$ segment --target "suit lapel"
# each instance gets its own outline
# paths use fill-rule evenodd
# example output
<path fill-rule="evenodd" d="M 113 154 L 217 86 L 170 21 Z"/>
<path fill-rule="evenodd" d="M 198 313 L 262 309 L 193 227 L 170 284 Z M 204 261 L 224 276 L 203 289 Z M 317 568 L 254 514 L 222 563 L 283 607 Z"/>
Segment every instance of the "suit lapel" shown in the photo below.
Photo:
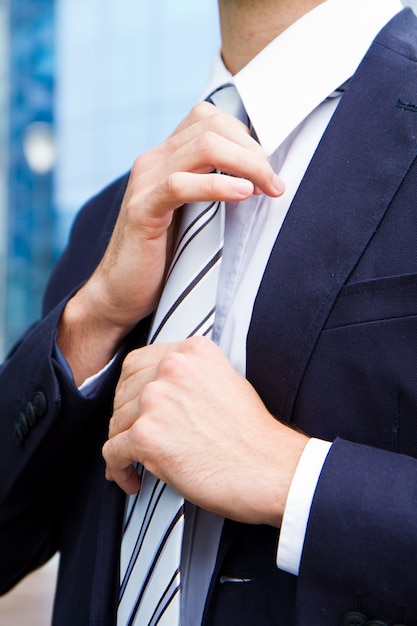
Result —
<path fill-rule="evenodd" d="M 398 107 L 398 101 L 415 102 L 417 91 L 416 48 L 409 22 L 417 21 L 408 9 L 396 16 L 379 34 L 352 80 L 321 141 L 295 197 L 272 252 L 256 299 L 247 345 L 247 375 L 271 411 L 282 419 L 290 420 L 299 385 L 315 344 L 338 294 L 354 268 L 381 220 L 416 154 L 417 113 Z"/>

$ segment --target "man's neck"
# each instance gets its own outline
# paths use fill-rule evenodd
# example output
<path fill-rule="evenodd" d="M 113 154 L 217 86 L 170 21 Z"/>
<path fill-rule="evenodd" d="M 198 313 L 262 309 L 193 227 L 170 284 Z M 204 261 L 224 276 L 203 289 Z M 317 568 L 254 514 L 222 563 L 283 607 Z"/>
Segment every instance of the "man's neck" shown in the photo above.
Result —
<path fill-rule="evenodd" d="M 220 19 L 222 38 L 222 54 L 224 62 L 231 73 L 235 74 L 241 69 L 268 44 L 294 22 L 309 11 L 326 0 L 219 0 Z"/>

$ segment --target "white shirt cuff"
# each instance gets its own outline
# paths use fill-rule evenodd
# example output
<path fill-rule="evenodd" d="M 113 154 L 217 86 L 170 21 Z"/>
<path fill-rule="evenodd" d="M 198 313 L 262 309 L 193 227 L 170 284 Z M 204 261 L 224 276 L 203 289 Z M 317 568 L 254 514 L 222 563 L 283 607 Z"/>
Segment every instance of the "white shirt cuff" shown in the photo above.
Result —
<path fill-rule="evenodd" d="M 306 530 L 313 498 L 320 474 L 332 443 L 313 438 L 307 444 L 299 462 L 290 487 L 283 518 L 277 554 L 277 566 L 282 570 L 294 575 L 298 575 L 299 571 Z"/>
<path fill-rule="evenodd" d="M 99 380 L 104 374 L 111 366 L 115 360 L 117 355 L 115 355 L 110 362 L 105 365 L 99 372 L 85 379 L 83 383 L 78 387 L 79 392 L 86 397 L 92 394 L 96 389 L 98 385 Z"/>
<path fill-rule="evenodd" d="M 93 375 L 89 377 L 78 387 L 78 391 L 86 398 L 94 392 L 102 375 L 108 370 L 113 363 L 116 358 L 117 353 L 100 371 Z M 54 349 L 54 353 L 55 357 L 69 378 L 73 380 L 73 376 L 72 371 L 66 359 L 57 344 L 55 344 Z"/>

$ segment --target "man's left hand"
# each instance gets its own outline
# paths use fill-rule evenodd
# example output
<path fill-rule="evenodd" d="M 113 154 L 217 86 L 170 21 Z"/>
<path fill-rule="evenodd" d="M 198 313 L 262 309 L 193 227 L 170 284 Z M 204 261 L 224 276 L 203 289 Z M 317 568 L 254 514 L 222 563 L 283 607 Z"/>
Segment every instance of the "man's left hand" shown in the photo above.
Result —
<path fill-rule="evenodd" d="M 109 429 L 109 439 L 104 446 L 103 453 L 106 463 L 106 477 L 117 482 L 127 494 L 135 493 L 140 487 L 140 480 L 133 464 L 138 462 L 194 504 L 223 516 L 247 523 L 280 525 L 291 481 L 299 459 L 308 440 L 306 436 L 281 423 L 271 415 L 250 383 L 234 369 L 221 350 L 211 341 L 202 337 L 194 337 L 179 343 L 155 344 L 134 351 L 127 356 L 115 395 L 114 410 Z"/>

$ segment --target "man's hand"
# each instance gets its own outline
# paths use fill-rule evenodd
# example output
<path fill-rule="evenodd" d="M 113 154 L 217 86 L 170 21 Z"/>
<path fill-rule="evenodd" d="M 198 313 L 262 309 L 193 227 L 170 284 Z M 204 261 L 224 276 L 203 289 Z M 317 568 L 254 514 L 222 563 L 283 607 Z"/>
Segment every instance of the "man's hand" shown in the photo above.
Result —
<path fill-rule="evenodd" d="M 69 302 L 62 316 L 58 344 L 72 367 L 76 383 L 80 384 L 86 377 L 98 371 L 113 355 L 124 336 L 156 307 L 171 253 L 175 228 L 174 212 L 185 203 L 197 201 L 237 201 L 246 199 L 256 192 L 278 197 L 285 189 L 273 171 L 264 152 L 242 123 L 208 103 L 204 102 L 196 106 L 166 142 L 138 158 L 133 167 L 118 219 L 108 247 L 98 267 L 90 279 Z"/>
<path fill-rule="evenodd" d="M 194 337 L 178 344 L 155 344 L 132 352 L 126 359 L 116 393 L 108 440 L 103 449 L 107 478 L 115 480 L 129 495 L 140 489 L 140 480 L 132 464 L 137 461 L 192 502 L 206 509 L 235 520 L 252 523 L 280 524 L 293 474 L 308 438 L 277 421 L 268 411 L 250 383 L 234 369 L 219 348 L 207 338 Z"/>

